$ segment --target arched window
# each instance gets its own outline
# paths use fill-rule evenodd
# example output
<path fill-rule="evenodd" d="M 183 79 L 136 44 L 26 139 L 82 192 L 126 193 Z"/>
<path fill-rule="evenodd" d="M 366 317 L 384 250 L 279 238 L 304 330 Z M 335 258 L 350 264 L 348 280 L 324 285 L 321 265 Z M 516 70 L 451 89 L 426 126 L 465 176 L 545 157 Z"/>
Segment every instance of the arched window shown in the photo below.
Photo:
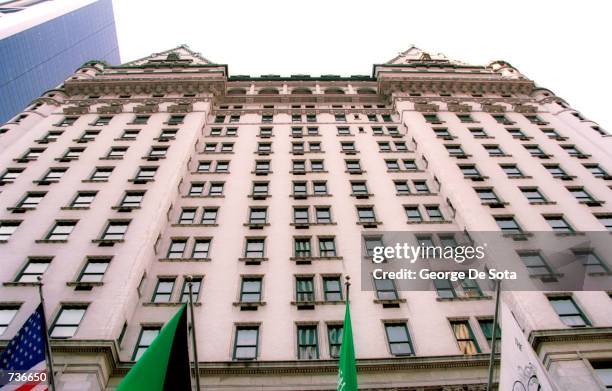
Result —
<path fill-rule="evenodd" d="M 279 94 L 279 90 L 276 88 L 270 87 L 266 87 L 268 88 L 263 88 L 260 90 L 259 90 L 258 94 L 267 95 L 277 95 Z"/>
<path fill-rule="evenodd" d="M 247 93 L 246 89 L 242 88 L 231 88 L 233 89 L 229 89 L 227 93 L 229 95 L 243 95 Z"/>
<path fill-rule="evenodd" d="M 327 94 L 345 94 L 345 93 L 341 88 L 335 87 L 330 87 L 326 89 L 325 89 L 324 93 Z"/>
<path fill-rule="evenodd" d="M 308 95 L 312 94 L 312 90 L 310 88 L 302 87 L 297 87 L 299 88 L 294 88 L 291 92 L 291 94 L 308 94 Z"/>

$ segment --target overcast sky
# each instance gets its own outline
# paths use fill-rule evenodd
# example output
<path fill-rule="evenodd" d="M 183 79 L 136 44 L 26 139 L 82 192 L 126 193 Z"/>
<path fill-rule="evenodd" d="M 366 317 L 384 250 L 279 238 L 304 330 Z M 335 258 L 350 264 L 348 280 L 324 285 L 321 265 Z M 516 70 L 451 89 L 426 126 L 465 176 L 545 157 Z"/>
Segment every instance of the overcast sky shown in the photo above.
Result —
<path fill-rule="evenodd" d="M 176 0 L 171 2 L 158 0 L 113 0 L 122 61 L 128 61 L 184 44 L 214 62 L 228 64 L 230 75 L 245 74 L 255 76 L 263 74 L 337 74 L 342 75 L 371 74 L 373 64 L 387 61 L 413 44 L 427 51 L 445 53 L 448 57 L 474 64 L 484 64 L 499 59 L 507 60 L 539 85 L 551 89 L 590 119 L 597 121 L 606 129 L 612 130 L 612 112 L 607 92 L 612 86 L 612 52 L 609 47 L 612 3 L 608 1 L 514 0 L 503 2 L 480 1 L 385 0 L 367 1 L 313 0 L 307 1 L 232 1 Z"/>

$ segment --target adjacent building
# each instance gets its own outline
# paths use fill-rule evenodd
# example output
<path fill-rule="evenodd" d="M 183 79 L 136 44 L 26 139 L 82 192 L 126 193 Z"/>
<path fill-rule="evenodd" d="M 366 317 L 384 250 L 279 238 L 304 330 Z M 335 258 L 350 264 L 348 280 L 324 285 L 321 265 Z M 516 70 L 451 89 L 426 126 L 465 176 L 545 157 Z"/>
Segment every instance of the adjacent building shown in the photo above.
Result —
<path fill-rule="evenodd" d="M 94 59 L 117 65 L 120 61 L 112 4 L 112 0 L 71 0 L 67 1 L 47 0 L 12 0 L 0 2 L 0 124 L 8 121 L 44 92 L 59 85 L 85 62 Z"/>
<path fill-rule="evenodd" d="M 117 67 L 94 60 L 83 65 L 58 88 L 48 91 L 0 131 L 0 339 L 9 340 L 38 302 L 36 278 L 42 275 L 58 381 L 65 389 L 112 390 L 186 297 L 188 279 L 193 281 L 200 376 L 204 389 L 335 390 L 342 321 L 345 277 L 352 277 L 351 304 L 360 387 L 373 390 L 485 390 L 495 305 L 490 288 L 471 284 L 439 285 L 428 291 L 399 292 L 391 282 L 376 283 L 374 292 L 360 289 L 361 264 L 381 231 L 558 231 L 568 235 L 578 231 L 612 231 L 612 140 L 605 131 L 548 89 L 541 88 L 504 60 L 478 67 L 412 48 L 389 61 L 374 66 L 372 76 L 294 75 L 231 76 L 226 65 L 216 64 L 183 46 Z M 561 390 L 599 390 L 609 386 L 612 357 L 612 301 L 609 291 L 508 293 L 528 340 Z M 607 274 L 612 266 L 610 254 L 600 254 L 599 273 Z"/>

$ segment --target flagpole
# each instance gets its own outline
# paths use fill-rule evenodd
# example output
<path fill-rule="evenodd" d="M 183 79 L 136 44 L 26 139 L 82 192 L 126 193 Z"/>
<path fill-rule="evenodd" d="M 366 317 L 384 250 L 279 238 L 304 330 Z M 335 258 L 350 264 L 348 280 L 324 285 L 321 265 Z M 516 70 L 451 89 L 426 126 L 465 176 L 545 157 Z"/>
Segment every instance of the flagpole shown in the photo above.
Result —
<path fill-rule="evenodd" d="M 488 376 L 488 380 L 487 391 L 492 391 L 493 376 L 494 368 L 494 361 L 496 350 L 497 329 L 499 308 L 500 302 L 501 280 L 497 278 L 495 288 L 495 311 L 493 319 L 493 326 L 491 344 L 491 349 L 489 361 Z"/>
<path fill-rule="evenodd" d="M 197 352 L 197 345 L 195 331 L 195 323 L 193 307 L 193 284 L 191 276 L 185 276 L 186 280 L 188 284 L 189 294 L 189 303 L 191 322 L 192 349 L 194 358 L 195 370 L 196 390 L 200 391 L 199 365 L 198 357 Z"/>
<path fill-rule="evenodd" d="M 346 294 L 346 300 L 347 304 L 349 300 L 349 291 L 351 283 L 350 282 L 350 276 L 347 275 L 345 278 Z"/>
<path fill-rule="evenodd" d="M 37 276 L 38 284 L 38 289 L 42 311 L 42 322 L 44 326 L 45 350 L 45 356 L 48 369 L 49 377 L 49 385 L 51 391 L 55 391 L 56 389 L 54 375 L 52 354 L 50 346 L 49 335 L 45 312 L 45 305 L 43 291 L 43 284 L 41 276 Z"/>

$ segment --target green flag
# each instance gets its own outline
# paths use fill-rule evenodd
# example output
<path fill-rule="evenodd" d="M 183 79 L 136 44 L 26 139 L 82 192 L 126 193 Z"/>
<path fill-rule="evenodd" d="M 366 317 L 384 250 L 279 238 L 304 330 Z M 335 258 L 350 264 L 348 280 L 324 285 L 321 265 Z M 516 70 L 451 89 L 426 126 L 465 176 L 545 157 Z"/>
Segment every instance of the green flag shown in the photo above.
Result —
<path fill-rule="evenodd" d="M 354 391 L 358 390 L 357 380 L 356 361 L 354 348 L 349 303 L 347 296 L 346 304 L 345 317 L 343 325 L 342 338 L 342 343 L 340 351 L 339 368 L 337 384 L 337 391 Z"/>
<path fill-rule="evenodd" d="M 155 339 L 118 386 L 117 391 L 161 391 L 172 390 L 187 391 L 191 390 L 191 379 L 188 349 L 186 304 L 184 304 L 162 329 Z"/>

